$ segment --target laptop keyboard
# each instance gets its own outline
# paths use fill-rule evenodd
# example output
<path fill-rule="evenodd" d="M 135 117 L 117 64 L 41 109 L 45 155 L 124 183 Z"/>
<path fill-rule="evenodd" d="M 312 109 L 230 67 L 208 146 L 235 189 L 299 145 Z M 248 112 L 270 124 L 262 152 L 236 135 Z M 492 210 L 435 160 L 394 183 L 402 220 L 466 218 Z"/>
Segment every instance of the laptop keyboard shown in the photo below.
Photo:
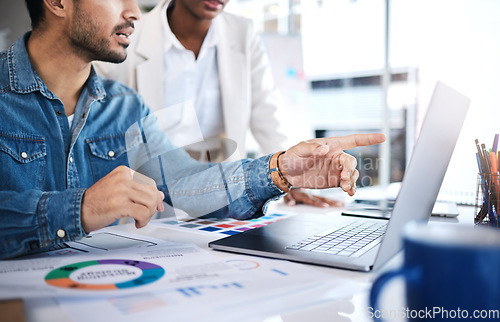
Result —
<path fill-rule="evenodd" d="M 327 230 L 317 233 L 286 248 L 290 249 L 339 255 L 343 256 L 358 257 L 380 243 L 386 230 L 387 222 L 368 222 L 360 220 L 358 221 L 352 221 L 346 224 L 331 227 Z"/>

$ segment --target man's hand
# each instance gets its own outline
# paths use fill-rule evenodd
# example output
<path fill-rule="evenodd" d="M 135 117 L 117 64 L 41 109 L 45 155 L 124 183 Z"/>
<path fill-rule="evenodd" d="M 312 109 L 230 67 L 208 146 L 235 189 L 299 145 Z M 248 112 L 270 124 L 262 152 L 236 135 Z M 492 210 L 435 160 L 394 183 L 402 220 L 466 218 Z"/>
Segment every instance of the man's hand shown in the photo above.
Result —
<path fill-rule="evenodd" d="M 86 190 L 83 198 L 81 215 L 83 228 L 87 233 L 107 226 L 117 220 L 124 217 L 131 217 L 135 219 L 135 223 L 137 228 L 145 226 L 156 211 L 163 211 L 164 207 L 163 203 L 164 195 L 162 192 L 157 190 L 155 181 L 125 166 L 121 166 L 116 168 L 111 172 Z"/>
<path fill-rule="evenodd" d="M 333 137 L 309 140 L 298 144 L 292 147 L 278 158 L 279 168 L 285 179 L 294 187 L 321 189 L 323 188 L 340 187 L 350 195 L 354 195 L 356 188 L 356 182 L 360 174 L 356 169 L 357 162 L 355 158 L 343 151 L 345 150 L 360 146 L 364 146 L 382 143 L 386 140 L 384 134 L 355 134 L 342 137 Z"/>

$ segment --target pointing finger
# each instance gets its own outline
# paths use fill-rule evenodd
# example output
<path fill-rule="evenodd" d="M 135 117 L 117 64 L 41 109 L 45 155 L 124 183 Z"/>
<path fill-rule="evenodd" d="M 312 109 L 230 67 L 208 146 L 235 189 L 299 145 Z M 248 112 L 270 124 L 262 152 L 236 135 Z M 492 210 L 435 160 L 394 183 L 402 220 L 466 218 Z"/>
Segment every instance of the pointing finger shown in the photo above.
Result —
<path fill-rule="evenodd" d="M 373 133 L 371 134 L 355 134 L 342 137 L 326 138 L 326 142 L 338 145 L 343 150 L 354 148 L 360 146 L 364 146 L 377 144 L 381 143 L 385 141 L 385 135 L 378 133 Z"/>

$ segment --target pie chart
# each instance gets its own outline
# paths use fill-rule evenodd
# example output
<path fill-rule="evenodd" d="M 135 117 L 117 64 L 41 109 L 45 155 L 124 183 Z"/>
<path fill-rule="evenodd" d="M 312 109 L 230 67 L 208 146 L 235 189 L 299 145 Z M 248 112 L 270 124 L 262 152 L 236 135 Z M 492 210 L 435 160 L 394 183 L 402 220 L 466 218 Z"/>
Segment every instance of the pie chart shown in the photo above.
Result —
<path fill-rule="evenodd" d="M 120 259 L 105 259 L 97 260 L 85 261 L 67 265 L 54 269 L 45 276 L 45 282 L 53 287 L 89 290 L 116 290 L 137 287 L 152 283 L 160 279 L 165 273 L 164 269 L 160 266 L 147 262 L 134 260 Z"/>

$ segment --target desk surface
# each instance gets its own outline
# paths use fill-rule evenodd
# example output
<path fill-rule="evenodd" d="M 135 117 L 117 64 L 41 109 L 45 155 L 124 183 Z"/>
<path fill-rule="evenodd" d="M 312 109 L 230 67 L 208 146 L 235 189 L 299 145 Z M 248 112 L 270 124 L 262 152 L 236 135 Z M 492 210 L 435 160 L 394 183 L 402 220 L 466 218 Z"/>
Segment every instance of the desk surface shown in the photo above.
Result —
<path fill-rule="evenodd" d="M 402 261 L 402 253 L 399 253 L 378 271 L 369 273 L 344 270 L 311 265 L 306 265 L 314 271 L 319 271 L 344 280 L 353 282 L 363 290 L 345 298 L 334 300 L 316 305 L 307 309 L 291 312 L 285 312 L 265 319 L 266 322 L 280 321 L 284 322 L 313 321 L 370 321 L 368 314 L 368 293 L 370 285 L 376 277 L 381 272 L 398 267 Z M 220 237 L 208 234 L 191 233 L 187 231 L 171 230 L 166 234 L 165 229 L 150 225 L 142 229 L 137 230 L 131 223 L 114 227 L 117 231 L 132 232 L 136 234 L 144 234 L 152 237 L 177 243 L 194 244 L 208 251 L 215 256 L 223 258 L 231 255 L 224 252 L 211 250 L 207 246 L 209 242 Z M 48 321 L 52 322 L 63 321 L 68 321 L 68 317 L 53 299 L 48 298 L 33 300 L 24 300 L 27 321 Z M 381 299 L 381 307 L 389 309 L 396 309 L 404 307 L 404 287 L 401 281 L 395 280 L 387 288 Z M 320 209 L 302 205 L 291 207 L 285 205 L 281 202 L 275 202 L 270 205 L 269 211 L 290 212 L 317 212 L 340 213 L 340 209 Z M 460 215 L 456 218 L 449 218 L 431 217 L 431 222 L 447 222 L 451 224 L 463 224 L 472 225 L 473 207 L 459 206 Z"/>

